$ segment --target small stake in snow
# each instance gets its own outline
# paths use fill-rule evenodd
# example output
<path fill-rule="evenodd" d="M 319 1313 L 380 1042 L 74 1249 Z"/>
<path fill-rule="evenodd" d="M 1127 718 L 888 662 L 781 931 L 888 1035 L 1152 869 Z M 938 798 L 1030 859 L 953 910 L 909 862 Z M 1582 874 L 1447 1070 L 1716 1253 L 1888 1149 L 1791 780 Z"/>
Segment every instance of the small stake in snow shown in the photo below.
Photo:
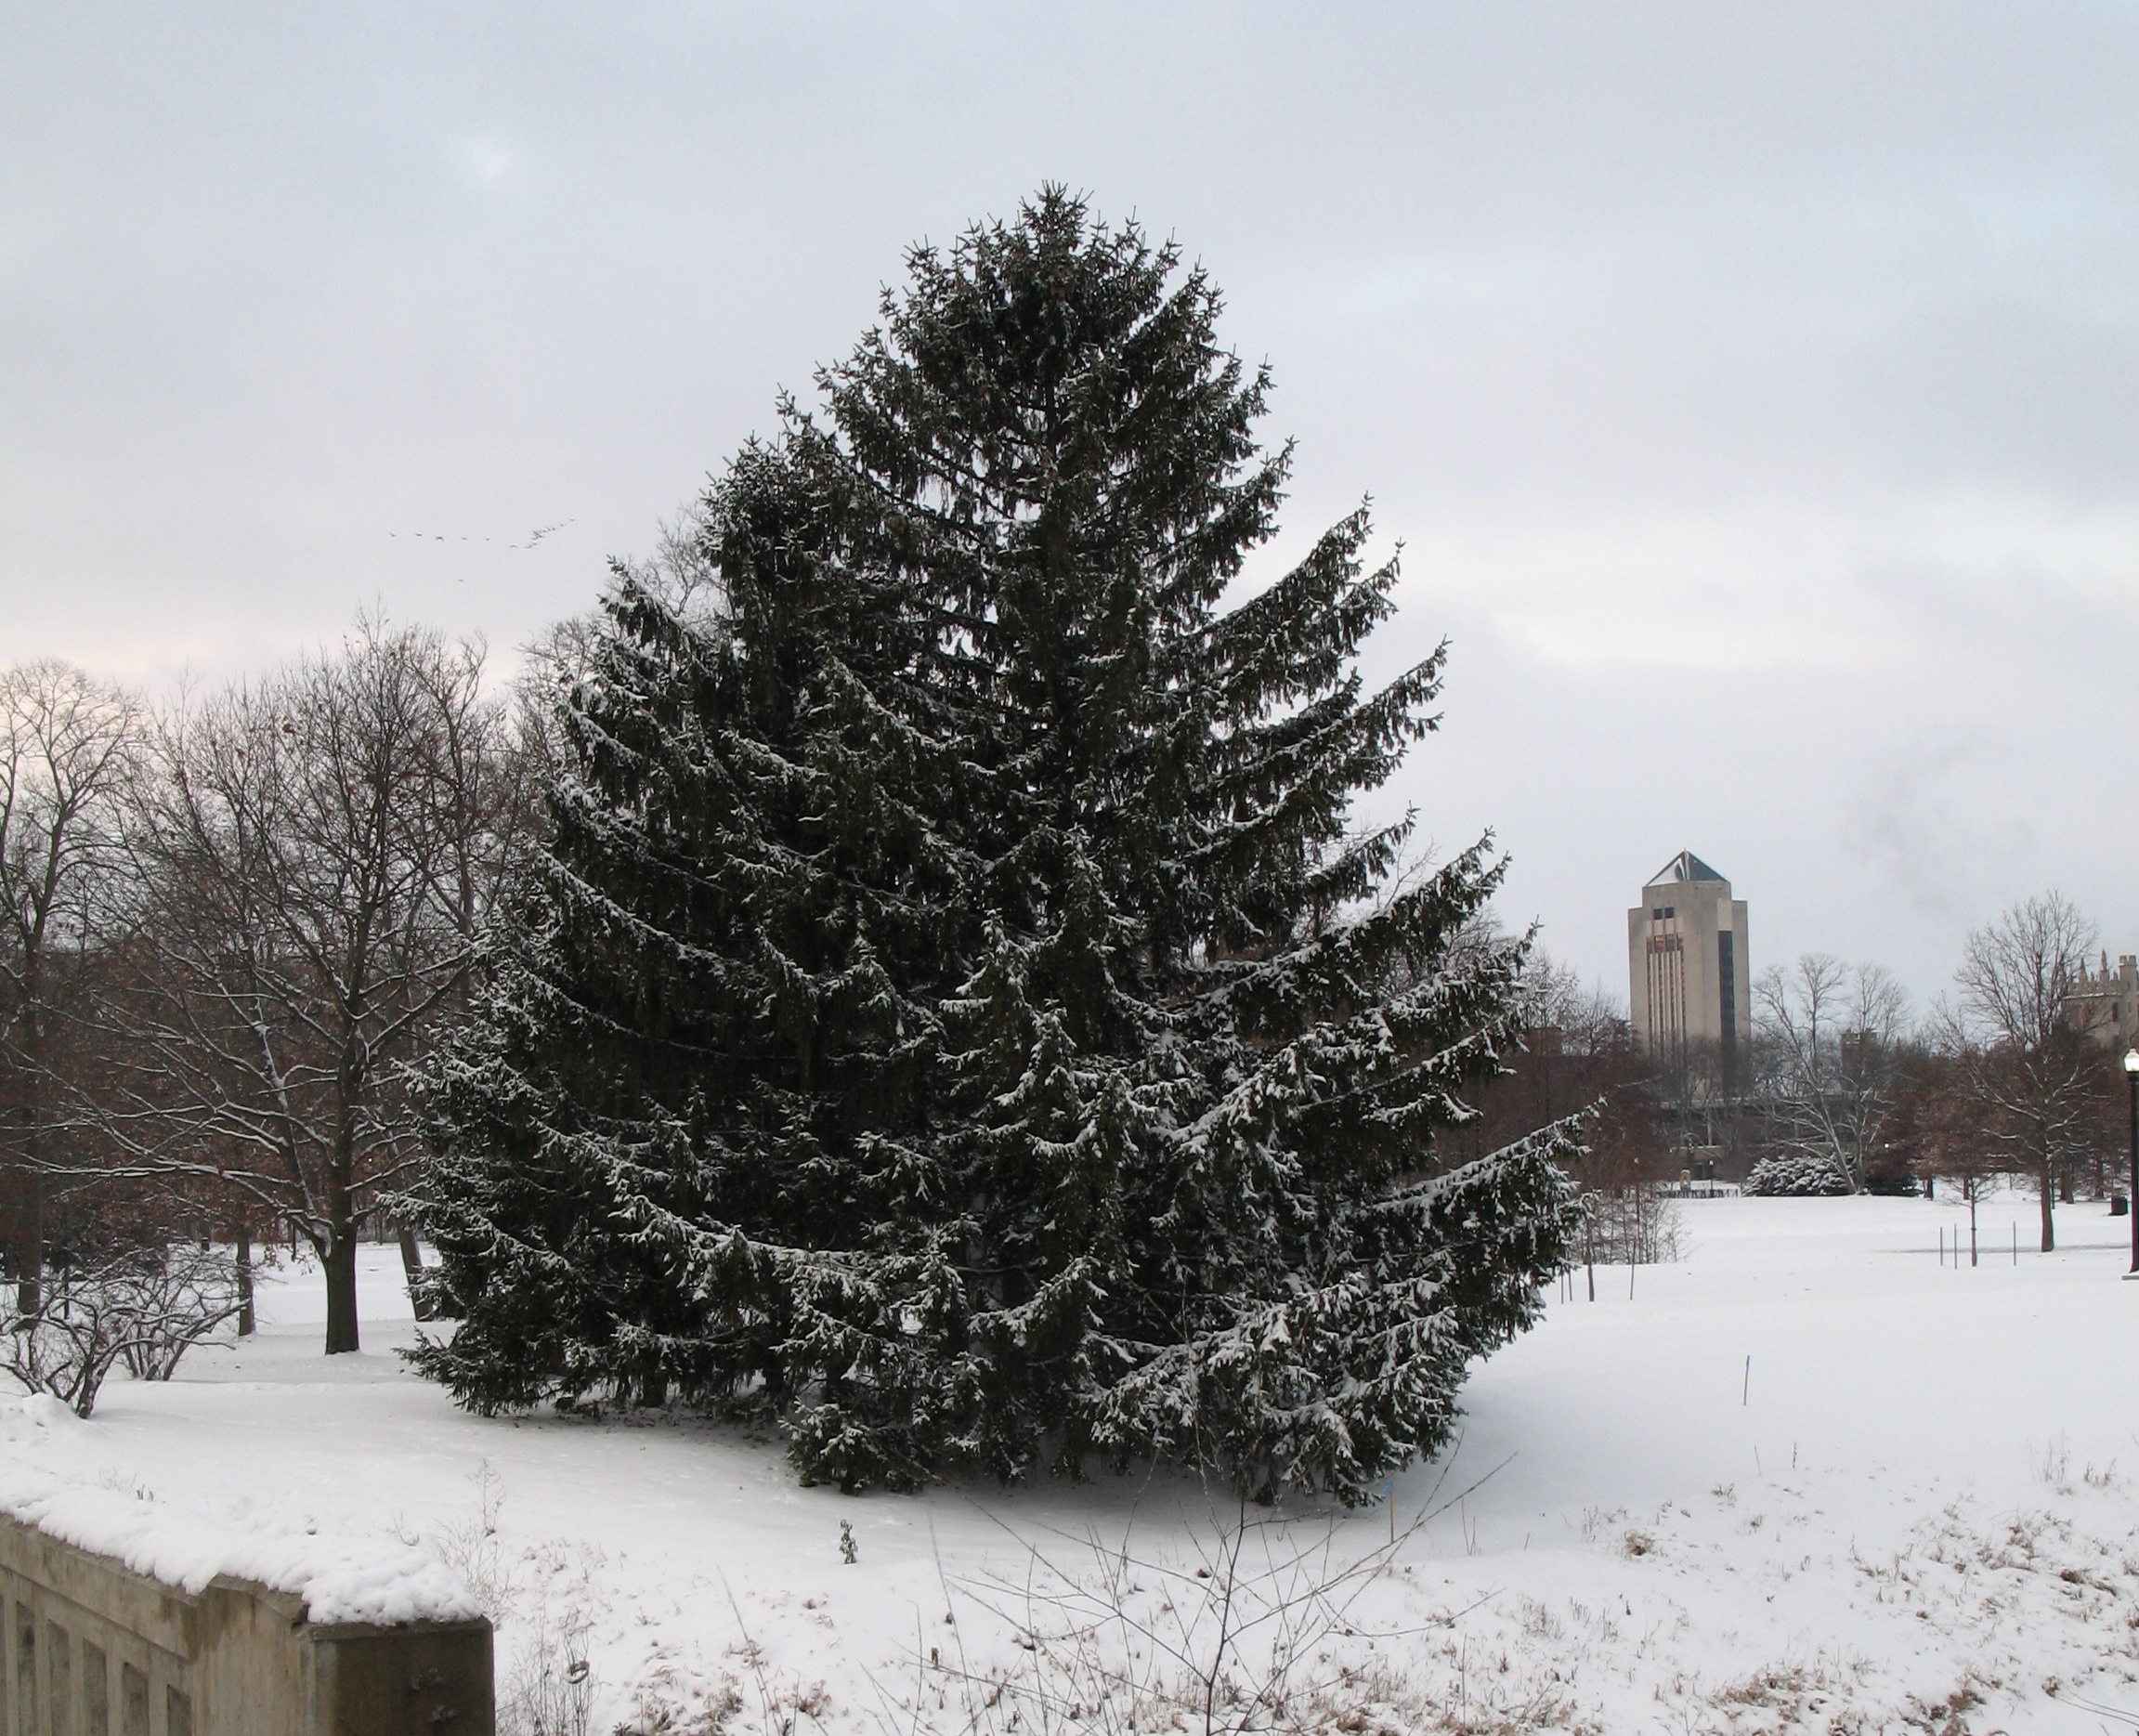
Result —
<path fill-rule="evenodd" d="M 1385 1495 L 1388 1500 L 1389 1511 L 1389 1538 L 1392 1548 L 1396 1540 L 1395 1513 L 1393 1495 L 1393 1480 L 1385 1485 Z"/>
<path fill-rule="evenodd" d="M 842 1561 L 848 1564 L 855 1564 L 858 1560 L 858 1547 L 849 1521 L 842 1520 L 840 1523 L 840 1539 L 839 1546 Z"/>
<path fill-rule="evenodd" d="M 1744 1373 L 1741 1392 L 1741 1407 L 1749 1405 L 1750 1366 L 1751 1358 L 1748 1354 L 1745 1359 Z"/>

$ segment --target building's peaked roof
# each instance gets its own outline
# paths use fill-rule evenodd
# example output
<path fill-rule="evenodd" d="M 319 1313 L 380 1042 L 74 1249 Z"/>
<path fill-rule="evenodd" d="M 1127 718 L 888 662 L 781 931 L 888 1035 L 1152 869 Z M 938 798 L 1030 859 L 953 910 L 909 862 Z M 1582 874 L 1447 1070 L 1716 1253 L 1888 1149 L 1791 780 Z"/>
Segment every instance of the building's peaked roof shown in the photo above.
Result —
<path fill-rule="evenodd" d="M 1682 850 L 1647 883 L 1650 885 L 1674 882 L 1702 881 L 1728 883 L 1728 879 L 1688 850 Z"/>

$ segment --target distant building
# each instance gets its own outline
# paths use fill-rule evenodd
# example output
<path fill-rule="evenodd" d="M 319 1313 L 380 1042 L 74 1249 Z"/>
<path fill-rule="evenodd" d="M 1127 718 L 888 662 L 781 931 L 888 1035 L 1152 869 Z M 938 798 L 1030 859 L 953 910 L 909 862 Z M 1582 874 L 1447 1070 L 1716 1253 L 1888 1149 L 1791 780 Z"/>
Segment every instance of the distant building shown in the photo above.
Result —
<path fill-rule="evenodd" d="M 2083 962 L 2078 986 L 2064 999 L 2064 1013 L 2070 1026 L 2089 1035 L 2106 1047 L 2120 1051 L 2139 1044 L 2139 959 L 2131 955 L 2121 955 L 2112 974 L 2106 952 L 2102 953 L 2099 976 L 2089 972 Z"/>
<path fill-rule="evenodd" d="M 1631 1023 L 1652 1056 L 1680 1065 L 1698 1052 L 1715 1053 L 1727 1086 L 1735 1075 L 1740 1042 L 1751 1033 L 1751 1004 L 1746 903 L 1733 898 L 1730 881 L 1689 851 L 1682 851 L 1644 887 L 1642 905 L 1628 911 Z"/>

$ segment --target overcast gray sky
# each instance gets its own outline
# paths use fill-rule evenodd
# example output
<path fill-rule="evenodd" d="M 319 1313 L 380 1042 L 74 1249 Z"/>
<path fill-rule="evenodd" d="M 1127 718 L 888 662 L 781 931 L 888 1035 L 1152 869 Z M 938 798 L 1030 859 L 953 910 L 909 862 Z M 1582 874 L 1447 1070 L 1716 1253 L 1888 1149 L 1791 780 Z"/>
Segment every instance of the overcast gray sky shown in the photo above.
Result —
<path fill-rule="evenodd" d="M 2110 949 L 2139 947 L 2139 6 L 2124 5 L 1180 7 L 70 7 L 0 5 L 0 661 L 50 653 L 142 685 L 241 672 L 334 636 L 361 605 L 485 634 L 502 655 L 594 597 L 608 555 L 633 555 L 814 366 L 848 349 L 913 240 L 940 240 L 1056 179 L 1180 242 L 1228 293 L 1230 341 L 1277 372 L 1269 436 L 1299 440 L 1282 560 L 1364 493 L 1406 553 L 1402 611 L 1374 652 L 1378 668 L 1454 638 L 1443 735 L 1417 751 L 1400 789 L 1444 845 L 1493 825 L 1515 857 L 1506 913 L 1543 918 L 1549 947 L 1624 995 L 1624 909 L 1648 874 L 1686 845 L 1729 873 L 1750 906 L 1755 967 L 1813 948 L 1888 963 L 1923 997 L 1947 981 L 1963 932 L 2018 894 L 2057 884 L 2097 917 Z"/>

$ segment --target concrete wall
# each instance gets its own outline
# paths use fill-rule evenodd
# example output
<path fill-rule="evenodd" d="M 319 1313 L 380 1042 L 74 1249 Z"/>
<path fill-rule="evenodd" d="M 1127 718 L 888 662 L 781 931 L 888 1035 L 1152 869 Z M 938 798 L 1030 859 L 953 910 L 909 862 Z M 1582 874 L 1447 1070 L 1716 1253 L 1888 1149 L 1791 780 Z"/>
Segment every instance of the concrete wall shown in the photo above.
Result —
<path fill-rule="evenodd" d="M 0 1515 L 0 1614 L 5 1616 L 0 1677 L 1 1736 L 494 1736 L 491 1631 L 485 1621 L 398 1626 L 313 1626 L 297 1599 L 241 1582 L 219 1578 L 196 1596 L 165 1586 Z"/>

